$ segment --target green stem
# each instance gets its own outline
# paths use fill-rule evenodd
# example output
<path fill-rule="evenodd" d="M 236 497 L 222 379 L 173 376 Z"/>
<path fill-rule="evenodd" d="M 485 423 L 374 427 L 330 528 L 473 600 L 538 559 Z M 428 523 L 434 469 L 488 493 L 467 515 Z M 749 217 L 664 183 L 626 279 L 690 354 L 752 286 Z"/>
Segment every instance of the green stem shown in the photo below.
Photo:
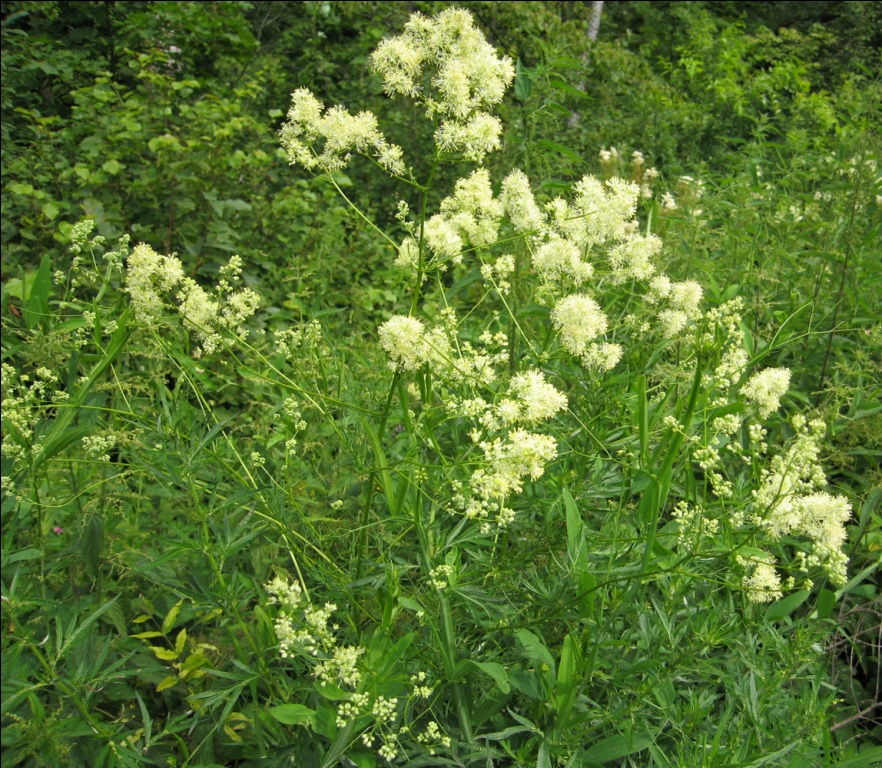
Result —
<path fill-rule="evenodd" d="M 454 677 L 457 664 L 456 636 L 450 602 L 439 589 L 437 593 L 439 603 L 441 631 L 440 635 L 442 660 L 446 678 L 451 681 Z M 422 512 L 423 508 L 423 495 L 418 487 L 413 508 L 413 519 L 419 543 L 419 556 L 426 579 L 430 579 L 432 559 L 431 544 L 425 529 Z M 462 682 L 453 680 L 452 685 L 456 703 L 457 715 L 462 735 L 467 743 L 471 743 L 474 739 L 467 694 Z"/>
<path fill-rule="evenodd" d="M 518 293 L 520 284 L 521 258 L 520 253 L 516 252 L 514 257 L 515 261 L 515 268 L 512 280 L 511 301 L 511 305 L 509 308 L 509 336 L 508 340 L 509 344 L 509 371 L 512 376 L 515 371 L 517 363 L 517 332 L 518 328 L 516 316 L 518 301 Z"/>
<path fill-rule="evenodd" d="M 842 299 L 850 265 L 855 216 L 857 211 L 858 197 L 862 190 L 862 175 L 860 175 L 852 196 L 850 212 L 845 236 L 846 240 L 845 252 L 839 284 L 835 299 L 833 316 L 817 387 L 817 398 L 816 403 L 820 403 L 823 394 L 823 390 L 835 332 L 837 325 L 839 313 L 842 306 Z"/>
<path fill-rule="evenodd" d="M 421 188 L 422 192 L 420 206 L 420 228 L 418 246 L 418 263 L 410 309 L 410 315 L 413 316 L 416 312 L 421 292 L 421 287 L 426 267 L 424 234 L 428 200 L 428 192 L 430 188 L 439 164 L 439 156 L 436 148 L 429 175 L 425 185 Z"/>
<path fill-rule="evenodd" d="M 359 519 L 359 536 L 356 553 L 356 572 L 355 581 L 357 582 L 361 579 L 363 570 L 364 554 L 366 543 L 368 520 L 375 490 L 377 473 L 386 467 L 375 467 L 369 474 L 366 495 Z M 391 409 L 394 396 L 398 388 L 400 373 L 396 371 L 390 386 L 383 409 L 380 415 L 380 420 L 377 431 L 377 439 L 381 441 L 386 429 L 386 426 Z M 390 505 L 393 500 L 389 499 Z"/>

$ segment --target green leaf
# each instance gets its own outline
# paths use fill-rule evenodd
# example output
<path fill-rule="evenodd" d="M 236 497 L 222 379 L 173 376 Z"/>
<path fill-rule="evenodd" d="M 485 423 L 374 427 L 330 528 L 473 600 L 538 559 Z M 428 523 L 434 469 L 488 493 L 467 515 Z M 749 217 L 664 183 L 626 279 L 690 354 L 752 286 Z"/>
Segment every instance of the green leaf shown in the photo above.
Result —
<path fill-rule="evenodd" d="M 537 757 L 536 768 L 552 768 L 552 765 L 549 753 L 549 748 L 547 739 L 543 739 L 540 745 Z"/>
<path fill-rule="evenodd" d="M 59 206 L 54 202 L 50 201 L 41 205 L 41 210 L 44 215 L 50 220 L 54 220 L 58 216 L 59 210 Z"/>
<path fill-rule="evenodd" d="M 555 675 L 555 662 L 549 650 L 538 636 L 526 629 L 521 628 L 515 632 L 516 637 L 523 647 L 527 658 L 537 664 L 548 682 L 549 688 L 554 685 Z"/>
<path fill-rule="evenodd" d="M 586 553 L 584 548 L 583 531 L 583 524 L 580 512 L 570 491 L 564 486 L 562 493 L 565 508 L 567 535 L 567 547 L 570 560 L 573 564 L 581 564 L 586 561 Z"/>
<path fill-rule="evenodd" d="M 545 139 L 537 141 L 537 146 L 558 153 L 574 162 L 581 163 L 582 161 L 582 156 L 577 152 L 563 145 L 553 141 Z"/>
<path fill-rule="evenodd" d="M 826 589 L 822 589 L 819 594 L 816 601 L 816 610 L 818 619 L 827 619 L 831 614 L 836 602 L 836 596 L 834 592 Z"/>
<path fill-rule="evenodd" d="M 676 693 L 673 683 L 669 678 L 664 683 L 654 688 L 653 692 L 657 701 L 663 709 L 670 709 L 673 705 Z"/>
<path fill-rule="evenodd" d="M 580 100 L 585 100 L 589 98 L 586 92 L 577 88 L 566 82 L 561 80 L 551 80 L 549 85 L 564 94 Z"/>
<path fill-rule="evenodd" d="M 150 650 L 153 651 L 157 659 L 165 661 L 174 661 L 178 659 L 179 654 L 173 650 L 156 646 L 150 646 Z"/>
<path fill-rule="evenodd" d="M 869 565 L 849 580 L 847 584 L 836 592 L 837 599 L 841 598 L 842 596 L 851 592 L 857 588 L 867 577 L 873 574 L 880 569 L 882 562 L 876 562 Z"/>
<path fill-rule="evenodd" d="M 324 705 L 316 709 L 312 723 L 312 726 L 316 733 L 330 740 L 336 739 L 338 728 L 336 724 L 336 709 Z"/>
<path fill-rule="evenodd" d="M 564 641 L 557 673 L 556 700 L 558 717 L 555 727 L 559 732 L 566 728 L 576 699 L 577 692 L 576 677 L 579 664 L 579 650 L 571 634 L 567 634 Z"/>
<path fill-rule="evenodd" d="M 49 299 L 52 288 L 52 284 L 50 260 L 48 255 L 44 255 L 25 302 L 25 318 L 29 329 L 33 329 L 39 324 L 43 324 L 46 329 L 49 325 Z"/>
<path fill-rule="evenodd" d="M 3 559 L 3 567 L 19 562 L 33 560 L 41 558 L 43 554 L 42 550 L 34 548 L 28 548 L 14 553 Z"/>
<path fill-rule="evenodd" d="M 637 376 L 636 386 L 638 431 L 640 447 L 640 455 L 641 459 L 640 466 L 644 468 L 648 466 L 649 444 L 649 433 L 648 410 L 646 390 L 646 379 L 644 375 Z"/>
<path fill-rule="evenodd" d="M 36 273 L 28 273 L 24 275 L 24 280 L 20 278 L 10 278 L 3 286 L 3 290 L 6 295 L 21 300 L 27 295 L 29 277 L 31 283 Z"/>
<path fill-rule="evenodd" d="M 425 608 L 421 604 L 412 598 L 404 597 L 398 597 L 398 603 L 403 607 L 417 613 L 425 613 Z"/>
<path fill-rule="evenodd" d="M 767 754 L 756 760 L 742 767 L 744 768 L 761 768 L 761 766 L 765 766 L 777 761 L 777 759 L 786 755 L 792 751 L 800 744 L 797 742 L 793 742 L 772 753 Z"/>
<path fill-rule="evenodd" d="M 634 754 L 643 750 L 653 743 L 653 739 L 648 734 L 638 735 L 629 738 L 621 733 L 599 742 L 587 750 L 583 756 L 586 763 L 595 763 L 602 764 Z"/>
<path fill-rule="evenodd" d="M 295 725 L 310 722 L 315 715 L 315 711 L 301 704 L 283 704 L 268 708 L 269 714 L 275 719 L 280 722 L 287 725 Z"/>
<path fill-rule="evenodd" d="M 114 362 L 125 346 L 131 332 L 128 322 L 133 310 L 128 306 L 118 320 L 118 326 L 105 351 L 105 355 L 101 358 L 80 386 L 73 403 L 60 412 L 54 422 L 51 430 L 42 445 L 42 450 L 34 460 L 32 470 L 35 470 L 69 445 L 91 432 L 90 428 L 70 426 L 78 411 L 76 404 L 82 403 L 98 377 Z"/>
<path fill-rule="evenodd" d="M 480 671 L 492 678 L 501 692 L 507 694 L 510 692 L 511 688 L 506 670 L 501 664 L 494 662 L 480 662 L 469 659 L 461 661 L 454 673 L 454 678 L 457 678 L 466 668 L 471 667 Z"/>
<path fill-rule="evenodd" d="M 196 652 L 188 656 L 181 668 L 181 673 L 188 673 L 193 672 L 209 665 L 209 658 L 204 653 Z"/>
<path fill-rule="evenodd" d="M 413 640 L 415 635 L 412 631 L 403 636 L 387 651 L 383 655 L 377 667 L 377 671 L 381 674 L 386 675 L 390 675 L 393 673 L 395 666 L 403 656 Z"/>
<path fill-rule="evenodd" d="M 348 700 L 351 694 L 333 683 L 315 681 L 314 686 L 318 693 L 328 700 L 335 701 Z"/>
<path fill-rule="evenodd" d="M 389 469 L 389 465 L 381 441 L 369 422 L 366 418 L 359 416 L 359 419 L 364 427 L 368 435 L 374 450 L 375 459 L 382 491 L 393 515 L 398 511 L 394 509 L 395 497 L 395 489 Z"/>
<path fill-rule="evenodd" d="M 882 764 L 882 746 L 878 746 L 863 751 L 859 755 L 845 759 L 830 767 L 832 768 L 867 768 L 874 765 Z"/>
<path fill-rule="evenodd" d="M 580 603 L 587 617 L 592 616 L 594 612 L 595 590 L 597 583 L 596 577 L 590 572 L 584 536 L 584 527 L 581 514 L 570 491 L 564 486 L 562 493 L 564 501 L 567 531 L 568 554 L 572 570 L 576 576 L 578 595 Z"/>
<path fill-rule="evenodd" d="M 162 627 L 162 631 L 165 635 L 169 634 L 174 627 L 180 612 L 184 600 L 182 599 L 170 609 L 163 621 Z"/>
<path fill-rule="evenodd" d="M 532 93 L 532 81 L 528 69 L 524 67 L 519 56 L 516 62 L 516 72 L 514 86 L 515 98 L 521 101 L 526 101 Z"/>
<path fill-rule="evenodd" d="M 96 580 L 99 575 L 104 538 L 104 521 L 100 515 L 93 515 L 89 518 L 82 535 L 80 545 L 85 571 L 91 579 Z"/>
<path fill-rule="evenodd" d="M 87 631 L 102 615 L 114 606 L 119 598 L 119 594 L 97 609 L 91 614 L 78 626 L 74 627 L 73 621 L 67 631 L 62 644 L 59 636 L 58 653 L 58 658 L 63 657 L 68 649 L 72 647 L 80 635 Z M 57 621 L 56 628 L 60 627 L 60 621 Z"/>
<path fill-rule="evenodd" d="M 766 611 L 766 619 L 769 621 L 774 621 L 790 614 L 798 607 L 805 602 L 810 593 L 806 589 L 792 594 L 772 604 Z"/>
<path fill-rule="evenodd" d="M 377 765 L 376 756 L 373 752 L 361 751 L 351 751 L 347 753 L 347 757 L 356 763 L 357 768 L 373 768 Z"/>
<path fill-rule="evenodd" d="M 174 687 L 178 682 L 178 678 L 174 676 L 167 676 L 157 685 L 156 690 L 157 692 L 161 692 L 170 688 Z"/>

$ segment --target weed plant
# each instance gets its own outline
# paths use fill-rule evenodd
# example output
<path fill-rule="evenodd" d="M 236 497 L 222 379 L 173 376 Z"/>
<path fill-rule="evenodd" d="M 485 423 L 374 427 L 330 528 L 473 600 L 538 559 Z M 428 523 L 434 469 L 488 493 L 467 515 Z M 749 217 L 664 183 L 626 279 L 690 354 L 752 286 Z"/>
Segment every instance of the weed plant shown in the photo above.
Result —
<path fill-rule="evenodd" d="M 587 175 L 558 197 L 516 168 L 496 177 L 483 164 L 504 137 L 495 109 L 515 77 L 515 64 L 492 49 L 465 10 L 447 9 L 434 18 L 413 15 L 401 35 L 383 40 L 370 58 L 388 93 L 431 124 L 431 145 L 399 147 L 384 136 L 373 114 L 325 106 L 307 89 L 296 90 L 280 138 L 296 174 L 310 172 L 336 188 L 361 241 L 380 249 L 401 277 L 389 287 L 400 308 L 362 338 L 365 316 L 295 324 L 263 307 L 237 256 L 219 268 L 210 289 L 187 274 L 178 257 L 95 234 L 92 220 L 74 226 L 66 269 L 48 259 L 5 290 L 17 309 L 3 320 L 3 729 L 4 765 L 227 765 L 766 766 L 869 765 L 882 751 L 831 725 L 840 692 L 825 654 L 838 614 L 871 598 L 879 560 L 849 558 L 849 545 L 877 523 L 879 495 L 865 466 L 874 448 L 848 455 L 830 484 L 821 462 L 828 428 L 815 405 L 854 402 L 849 424 L 878 413 L 878 392 L 864 381 L 861 400 L 837 396 L 834 357 L 855 331 L 838 326 L 849 277 L 828 303 L 802 304 L 785 290 L 764 294 L 765 251 L 738 239 L 753 214 L 757 233 L 776 218 L 739 203 L 727 218 L 721 193 L 698 205 L 695 187 L 646 199 L 605 149 L 603 180 Z M 401 190 L 379 218 L 350 202 L 345 169 L 357 161 Z M 678 253 L 711 247 L 722 230 L 756 270 L 733 264 L 677 280 Z M 853 269 L 871 269 L 870 238 L 851 220 L 829 242 Z M 876 168 L 860 156 L 849 210 L 868 212 Z M 756 173 L 735 185 L 750 201 L 760 180 Z M 871 612 L 862 610 L 852 642 L 859 650 Z M 806 273 L 816 299 L 826 292 L 824 274 Z M 326 259 L 345 268 L 346 253 L 327 250 Z M 796 333 L 808 311 L 822 315 Z M 805 354 L 822 367 L 798 367 Z"/>

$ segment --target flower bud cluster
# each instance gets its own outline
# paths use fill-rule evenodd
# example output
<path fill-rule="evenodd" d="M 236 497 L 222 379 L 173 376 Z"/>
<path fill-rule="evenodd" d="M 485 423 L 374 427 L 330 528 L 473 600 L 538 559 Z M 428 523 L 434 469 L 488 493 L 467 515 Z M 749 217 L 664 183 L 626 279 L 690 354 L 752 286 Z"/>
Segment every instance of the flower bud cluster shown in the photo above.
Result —
<path fill-rule="evenodd" d="M 136 321 L 144 325 L 155 324 L 169 304 L 166 296 L 176 291 L 177 308 L 187 325 L 193 328 L 202 345 L 197 354 L 214 352 L 222 342 L 221 332 L 226 332 L 239 339 L 244 339 L 248 332 L 243 323 L 259 309 L 260 297 L 250 288 L 234 289 L 234 284 L 241 280 L 241 258 L 235 255 L 221 271 L 221 276 L 213 294 L 209 294 L 192 279 L 184 276 L 182 263 L 174 256 L 162 256 L 142 242 L 128 256 L 124 290 L 129 294 L 135 314 Z"/>
<path fill-rule="evenodd" d="M 0 410 L 3 425 L 2 446 L 2 455 L 13 460 L 24 459 L 28 453 L 28 446 L 32 453 L 39 450 L 39 444 L 34 442 L 34 428 L 43 415 L 45 408 L 64 406 L 71 396 L 64 388 L 57 374 L 45 366 L 38 367 L 33 376 L 18 371 L 8 363 L 3 363 L 0 367 L 0 390 L 2 390 L 2 404 Z"/>
<path fill-rule="evenodd" d="M 335 633 L 340 628 L 335 624 L 330 624 L 331 616 L 337 609 L 336 604 L 328 603 L 317 607 L 307 598 L 299 584 L 277 576 L 265 585 L 270 604 L 279 605 L 279 615 L 273 622 L 282 658 L 298 657 L 307 659 L 312 666 L 312 674 L 320 681 L 356 689 L 361 681 L 362 674 L 357 661 L 366 652 L 362 646 L 341 645 Z"/>
<path fill-rule="evenodd" d="M 706 516 L 703 507 L 696 505 L 691 505 L 682 500 L 674 506 L 672 513 L 673 518 L 678 521 L 679 527 L 677 535 L 678 543 L 681 547 L 685 546 L 694 552 L 698 550 L 700 543 L 705 537 L 712 538 L 719 529 L 719 521 Z"/>

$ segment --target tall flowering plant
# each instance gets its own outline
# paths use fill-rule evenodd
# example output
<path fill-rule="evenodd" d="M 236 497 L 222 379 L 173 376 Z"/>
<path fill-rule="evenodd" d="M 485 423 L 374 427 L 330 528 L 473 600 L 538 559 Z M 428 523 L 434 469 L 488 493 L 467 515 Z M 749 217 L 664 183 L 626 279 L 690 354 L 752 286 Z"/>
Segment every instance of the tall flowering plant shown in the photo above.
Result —
<path fill-rule="evenodd" d="M 844 525 L 852 512 L 846 499 L 828 492 L 818 453 L 823 424 L 795 414 L 780 450 L 767 442 L 767 420 L 779 411 L 789 386 L 789 370 L 761 365 L 774 348 L 756 350 L 745 331 L 738 297 L 708 309 L 699 282 L 673 279 L 661 266 L 662 241 L 636 218 L 641 189 L 631 181 L 584 176 L 566 197 L 536 198 L 529 177 L 515 168 L 496 183 L 481 162 L 503 142 L 503 124 L 492 112 L 516 74 L 511 59 L 498 56 L 465 10 L 447 9 L 433 19 L 414 13 L 401 34 L 382 41 L 370 59 L 389 96 L 404 97 L 435 126 L 428 175 L 420 180 L 405 151 L 384 136 L 373 113 L 326 107 L 307 89 L 296 90 L 280 137 L 292 165 L 331 178 L 361 155 L 419 197 L 415 209 L 404 198 L 397 203 L 398 233 L 383 234 L 396 265 L 410 276 L 410 301 L 376 330 L 389 367 L 389 391 L 373 423 L 365 422 L 375 460 L 359 521 L 363 531 L 378 515 L 414 544 L 412 559 L 426 584 L 388 609 L 381 633 L 364 645 L 349 645 L 327 626 L 336 604 L 318 608 L 301 598 L 299 584 L 282 577 L 266 587 L 282 607 L 275 622 L 282 657 L 299 658 L 336 705 L 333 728 L 311 710 L 311 727 L 331 740 L 325 763 L 366 750 L 389 762 L 407 762 L 426 749 L 456 763 L 484 738 L 525 743 L 577 764 L 590 754 L 589 667 L 585 631 L 634 602 L 693 592 L 699 582 L 720 583 L 744 610 L 826 583 L 845 584 Z M 560 556 L 561 579 L 571 581 L 576 610 L 558 636 L 556 653 L 509 612 L 493 611 L 497 636 L 517 642 L 527 663 L 488 661 L 479 643 L 460 633 L 470 587 L 500 601 L 487 584 L 513 542 L 540 536 L 534 505 L 543 494 L 558 497 L 565 511 L 566 545 Z M 404 606 L 415 610 L 440 658 L 431 686 L 408 649 L 420 632 L 404 633 L 392 647 L 390 620 Z M 437 168 L 463 162 L 476 163 L 431 211 Z M 470 304 L 459 302 L 450 283 L 471 274 Z M 391 443 L 388 426 L 397 419 L 408 438 Z M 362 534 L 355 552 L 359 576 L 368 554 Z M 375 662 L 394 646 L 395 667 Z M 550 703 L 545 713 L 529 704 L 542 697 Z"/>

